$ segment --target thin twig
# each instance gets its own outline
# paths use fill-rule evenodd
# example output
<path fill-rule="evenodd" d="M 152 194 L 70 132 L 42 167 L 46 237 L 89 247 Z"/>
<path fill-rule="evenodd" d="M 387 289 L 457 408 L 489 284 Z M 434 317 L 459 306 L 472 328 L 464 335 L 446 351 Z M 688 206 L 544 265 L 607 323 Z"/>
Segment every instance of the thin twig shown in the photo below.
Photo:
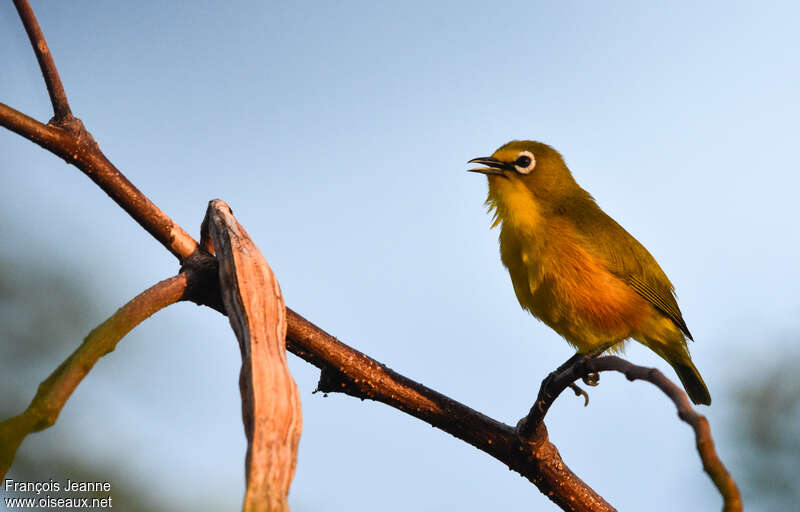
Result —
<path fill-rule="evenodd" d="M 553 402 L 575 381 L 597 372 L 608 371 L 616 371 L 624 374 L 628 380 L 645 380 L 658 387 L 676 406 L 679 418 L 688 424 L 693 428 L 698 452 L 705 470 L 719 491 L 723 499 L 723 512 L 741 512 L 742 506 L 741 495 L 735 482 L 716 452 L 708 421 L 693 408 L 685 392 L 657 369 L 635 365 L 617 356 L 606 356 L 592 359 L 579 358 L 572 360 L 572 364 L 563 367 L 543 381 L 537 401 L 532 407 L 527 417 L 520 421 L 519 430 L 522 436 L 532 432 L 540 425 Z"/>
<path fill-rule="evenodd" d="M 616 371 L 624 374 L 628 380 L 645 380 L 656 386 L 673 401 L 677 409 L 679 418 L 691 426 L 695 433 L 696 446 L 705 470 L 723 497 L 724 505 L 723 512 L 741 512 L 743 508 L 740 492 L 735 482 L 716 452 L 708 421 L 706 417 L 697 413 L 691 404 L 687 394 L 678 386 L 657 369 L 644 367 L 635 365 L 617 356 L 608 356 L 597 359 L 591 360 L 586 365 L 590 372 Z"/>
<path fill-rule="evenodd" d="M 44 36 L 33 11 L 27 0 L 14 0 L 14 4 L 28 36 L 39 64 L 50 97 L 54 112 L 53 124 L 59 125 L 68 120 L 72 117 L 66 94 L 52 56 Z"/>
<path fill-rule="evenodd" d="M 12 462 L 18 447 L 28 434 L 48 428 L 55 423 L 60 412 L 76 387 L 100 358 L 113 350 L 120 339 L 137 325 L 159 310 L 180 300 L 187 283 L 186 275 L 180 274 L 158 283 L 140 294 L 118 310 L 104 322 L 90 332 L 81 345 L 44 381 L 40 385 L 36 394 L 27 409 L 22 413 L 0 423 L 0 481 L 4 477 Z"/>

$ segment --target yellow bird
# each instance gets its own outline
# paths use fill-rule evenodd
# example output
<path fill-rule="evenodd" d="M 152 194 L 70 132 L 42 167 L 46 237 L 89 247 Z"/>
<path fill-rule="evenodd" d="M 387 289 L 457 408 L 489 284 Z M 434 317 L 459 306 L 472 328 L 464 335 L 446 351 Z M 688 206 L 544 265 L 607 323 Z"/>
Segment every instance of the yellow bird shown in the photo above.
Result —
<path fill-rule="evenodd" d="M 561 335 L 581 353 L 595 354 L 608 349 L 621 349 L 624 340 L 632 338 L 647 346 L 673 367 L 692 401 L 697 404 L 711 404 L 711 398 L 705 383 L 690 358 L 686 338 L 692 339 L 675 298 L 673 286 L 652 255 L 631 235 L 600 208 L 591 195 L 577 184 L 560 154 L 548 145 L 533 141 L 512 141 L 499 148 L 491 157 L 475 158 L 469 162 L 487 166 L 469 170 L 487 175 L 489 187 L 487 204 L 494 215 L 492 227 L 500 226 L 499 242 L 502 262 L 508 269 L 519 304 Z"/>

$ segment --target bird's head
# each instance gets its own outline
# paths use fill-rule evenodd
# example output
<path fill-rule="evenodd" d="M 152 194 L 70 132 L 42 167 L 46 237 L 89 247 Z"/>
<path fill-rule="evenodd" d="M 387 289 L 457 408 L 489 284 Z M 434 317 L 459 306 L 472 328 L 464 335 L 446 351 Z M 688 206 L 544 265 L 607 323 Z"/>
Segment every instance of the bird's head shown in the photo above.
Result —
<path fill-rule="evenodd" d="M 468 170 L 487 175 L 491 187 L 494 180 L 519 180 L 527 187 L 536 198 L 545 203 L 552 202 L 572 194 L 581 189 L 575 181 L 560 154 L 550 146 L 536 141 L 519 141 L 515 140 L 503 145 L 489 157 L 481 157 L 472 159 L 468 162 L 486 166 Z"/>

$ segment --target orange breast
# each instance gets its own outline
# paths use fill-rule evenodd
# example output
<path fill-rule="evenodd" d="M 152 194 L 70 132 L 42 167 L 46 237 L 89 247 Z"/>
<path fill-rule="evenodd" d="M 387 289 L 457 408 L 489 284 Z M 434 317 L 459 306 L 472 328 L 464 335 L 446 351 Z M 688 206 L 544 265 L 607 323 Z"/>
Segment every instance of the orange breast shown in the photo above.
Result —
<path fill-rule="evenodd" d="M 580 350 L 585 351 L 597 346 L 629 338 L 638 331 L 638 327 L 652 314 L 653 308 L 631 288 L 608 270 L 604 262 L 581 245 L 581 241 L 569 224 L 562 220 L 554 219 L 548 225 L 548 232 L 542 249 L 540 266 L 541 282 L 531 295 L 530 311 L 563 336 Z"/>
<path fill-rule="evenodd" d="M 544 216 L 531 192 L 518 177 L 502 178 L 490 176 L 488 204 L 496 212 L 494 225 L 501 224 L 500 242 L 501 258 L 509 273 L 520 304 L 583 352 L 601 345 L 623 340 L 638 334 L 657 311 L 631 288 L 607 270 L 606 262 L 592 253 L 570 222 L 556 216 Z"/>

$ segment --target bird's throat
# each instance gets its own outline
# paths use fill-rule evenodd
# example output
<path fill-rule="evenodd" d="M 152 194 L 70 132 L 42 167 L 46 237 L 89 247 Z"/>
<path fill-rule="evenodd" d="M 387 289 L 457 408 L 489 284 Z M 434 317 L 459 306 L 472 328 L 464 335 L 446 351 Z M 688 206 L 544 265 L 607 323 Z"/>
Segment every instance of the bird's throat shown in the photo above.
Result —
<path fill-rule="evenodd" d="M 506 229 L 510 228 L 520 233 L 524 233 L 534 236 L 542 228 L 542 219 L 540 205 L 529 189 L 522 180 L 515 176 L 508 177 L 488 176 L 489 191 L 486 203 L 494 216 L 492 228 L 502 223 L 502 227 Z"/>

